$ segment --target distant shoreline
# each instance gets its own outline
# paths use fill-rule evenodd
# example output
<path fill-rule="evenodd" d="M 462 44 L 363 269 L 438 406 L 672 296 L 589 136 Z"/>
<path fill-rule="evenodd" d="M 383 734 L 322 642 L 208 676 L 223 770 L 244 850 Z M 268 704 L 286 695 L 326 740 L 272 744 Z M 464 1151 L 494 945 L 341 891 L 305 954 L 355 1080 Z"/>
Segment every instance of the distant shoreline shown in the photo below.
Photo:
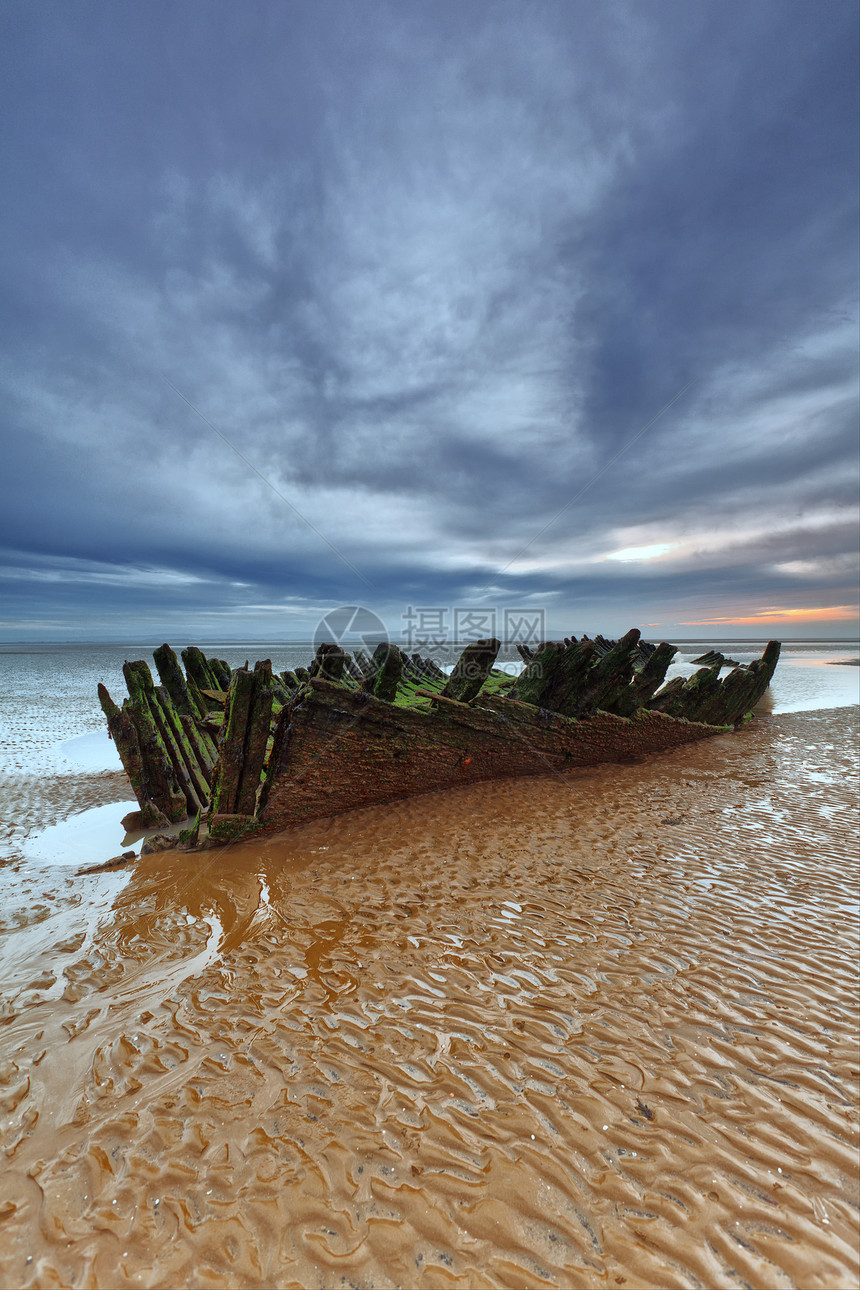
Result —
<path fill-rule="evenodd" d="M 52 650 L 62 652 L 72 647 L 125 648 L 151 649 L 157 646 L 162 639 L 154 637 L 150 640 L 135 638 L 124 640 L 44 640 L 0 639 L 0 652 L 8 654 L 31 651 L 35 646 L 43 653 Z M 313 637 L 264 639 L 237 638 L 232 640 L 195 638 L 200 647 L 237 649 L 264 647 L 290 648 L 304 646 L 313 647 Z M 714 636 L 695 638 L 672 637 L 670 642 L 680 648 L 688 646 L 699 651 L 720 646 L 749 647 L 754 648 L 765 645 L 770 637 L 763 635 L 758 637 Z M 806 648 L 858 648 L 858 639 L 856 635 L 841 637 L 818 638 L 812 637 L 782 638 L 783 651 Z M 452 649 L 463 648 L 470 640 L 456 641 L 445 641 Z M 658 641 L 659 635 L 646 635 L 643 631 L 643 639 Z M 508 647 L 515 646 L 517 641 L 502 641 L 502 645 Z M 185 638 L 184 634 L 174 633 L 176 639 Z M 391 639 L 398 639 L 395 632 Z"/>

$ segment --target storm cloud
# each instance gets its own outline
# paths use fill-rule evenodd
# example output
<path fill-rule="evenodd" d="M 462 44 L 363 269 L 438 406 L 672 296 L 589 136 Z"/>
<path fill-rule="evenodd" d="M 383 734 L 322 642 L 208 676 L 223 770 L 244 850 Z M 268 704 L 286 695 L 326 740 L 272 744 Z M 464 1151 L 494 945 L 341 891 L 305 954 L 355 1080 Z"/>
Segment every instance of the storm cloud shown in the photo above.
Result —
<path fill-rule="evenodd" d="M 0 479 L 0 639 L 306 639 L 320 615 L 337 604 L 368 604 L 396 631 L 407 606 L 543 605 L 553 631 L 619 631 L 634 623 L 690 636 L 717 623 L 745 624 L 745 634 L 850 634 L 857 617 L 857 6 L 853 3 L 484 3 L 172 4 L 12 3 L 3 6 L 4 299 L 0 403 L 4 467 Z"/>

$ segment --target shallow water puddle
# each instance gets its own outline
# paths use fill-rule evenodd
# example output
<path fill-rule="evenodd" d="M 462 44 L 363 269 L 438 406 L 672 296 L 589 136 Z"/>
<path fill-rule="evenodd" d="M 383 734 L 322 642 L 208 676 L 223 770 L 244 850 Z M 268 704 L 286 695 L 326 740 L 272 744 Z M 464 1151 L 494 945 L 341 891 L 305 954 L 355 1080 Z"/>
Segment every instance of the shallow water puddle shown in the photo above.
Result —
<path fill-rule="evenodd" d="M 74 815 L 25 840 L 22 847 L 25 859 L 47 865 L 69 866 L 77 868 L 101 863 L 125 851 L 134 851 L 139 854 L 142 843 L 142 835 L 137 835 L 128 843 L 124 842 L 127 836 L 120 822 L 127 813 L 139 809 L 136 799 L 93 807 Z"/>
<path fill-rule="evenodd" d="M 121 760 L 115 744 L 106 731 L 81 735 L 60 742 L 49 752 L 60 761 L 79 769 L 94 771 L 122 770 Z"/>

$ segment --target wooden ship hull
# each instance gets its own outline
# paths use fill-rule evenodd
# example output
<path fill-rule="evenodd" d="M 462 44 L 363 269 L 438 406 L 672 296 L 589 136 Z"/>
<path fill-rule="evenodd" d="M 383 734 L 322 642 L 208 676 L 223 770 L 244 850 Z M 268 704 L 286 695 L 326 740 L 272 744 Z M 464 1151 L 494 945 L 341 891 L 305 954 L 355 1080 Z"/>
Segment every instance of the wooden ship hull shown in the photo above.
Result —
<path fill-rule="evenodd" d="M 153 654 L 161 683 L 156 685 L 145 661 L 124 664 L 129 696 L 120 708 L 99 685 L 100 702 L 140 806 L 139 826 L 153 830 L 188 819 L 191 825 L 178 835 L 180 846 L 218 845 L 255 832 L 271 832 L 357 808 L 479 781 L 553 773 L 660 752 L 726 732 L 745 719 L 769 685 L 781 647 L 772 641 L 759 659 L 720 680 L 721 658 L 691 677 L 662 684 L 675 647 L 642 643 L 635 628 L 618 642 L 572 638 L 520 651 L 527 666 L 520 677 L 512 678 L 494 668 L 499 641 L 481 641 L 467 647 L 449 678 L 430 661 L 381 644 L 372 659 L 323 644 L 309 668 L 274 675 L 268 660 L 235 670 L 193 648 L 183 651 L 184 672 L 167 644 Z M 175 834 L 160 844 L 177 845 Z"/>

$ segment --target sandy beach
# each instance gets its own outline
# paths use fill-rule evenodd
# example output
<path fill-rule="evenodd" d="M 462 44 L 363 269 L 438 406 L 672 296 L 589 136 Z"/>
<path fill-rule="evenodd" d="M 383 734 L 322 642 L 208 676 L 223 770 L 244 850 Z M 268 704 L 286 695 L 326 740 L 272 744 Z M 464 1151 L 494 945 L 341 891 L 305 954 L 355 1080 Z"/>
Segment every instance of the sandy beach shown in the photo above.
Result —
<path fill-rule="evenodd" d="M 0 1279 L 4 1286 L 445 1287 L 845 1287 L 858 1277 L 857 921 L 855 707 L 759 717 L 743 731 L 664 756 L 547 779 L 480 785 L 343 816 L 216 854 L 147 856 L 129 873 L 65 879 L 50 893 L 23 886 L 8 906 L 0 1053 L 4 1166 L 0 1197 Z M 91 777 L 93 798 L 122 800 L 122 775 Z"/>

